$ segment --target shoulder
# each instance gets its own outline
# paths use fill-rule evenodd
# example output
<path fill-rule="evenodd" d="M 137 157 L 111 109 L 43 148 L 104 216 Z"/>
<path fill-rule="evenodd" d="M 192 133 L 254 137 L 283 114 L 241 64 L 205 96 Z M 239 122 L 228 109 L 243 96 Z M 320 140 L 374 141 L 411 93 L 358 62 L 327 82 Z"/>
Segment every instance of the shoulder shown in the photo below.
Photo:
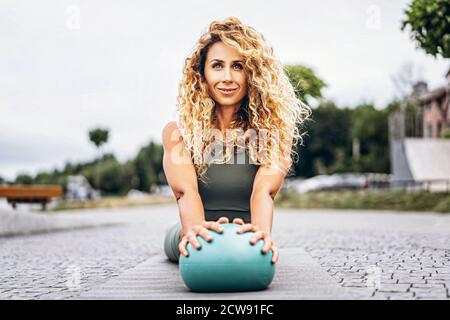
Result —
<path fill-rule="evenodd" d="M 167 122 L 163 128 L 163 134 L 169 132 L 169 133 L 173 131 L 178 129 L 178 126 L 176 121 L 169 121 L 168 124 Z"/>
<path fill-rule="evenodd" d="M 167 145 L 180 142 L 182 141 L 182 137 L 178 128 L 176 121 L 169 121 L 164 127 L 162 131 L 162 138 L 163 144 L 167 146 Z"/>

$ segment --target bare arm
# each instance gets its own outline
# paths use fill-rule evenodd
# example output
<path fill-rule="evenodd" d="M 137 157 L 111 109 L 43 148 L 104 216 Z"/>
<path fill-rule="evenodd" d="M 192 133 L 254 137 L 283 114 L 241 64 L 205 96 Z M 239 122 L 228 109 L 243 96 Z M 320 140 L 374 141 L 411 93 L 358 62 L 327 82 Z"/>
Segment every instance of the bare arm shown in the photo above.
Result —
<path fill-rule="evenodd" d="M 181 240 L 178 245 L 179 251 L 185 256 L 189 256 L 186 247 L 189 241 L 198 251 L 201 247 L 201 243 L 197 240 L 197 236 L 201 236 L 207 241 L 211 241 L 212 237 L 208 230 L 210 229 L 220 233 L 224 230 L 219 225 L 223 223 L 228 223 L 228 218 L 221 217 L 217 222 L 213 221 L 205 221 L 205 215 L 202 201 L 198 191 L 197 178 L 194 165 L 189 154 L 185 149 L 181 135 L 175 122 L 170 122 L 164 127 L 162 137 L 164 149 L 163 162 L 163 168 L 168 182 L 173 191 L 178 203 L 180 219 L 182 228 L 181 233 Z"/>
<path fill-rule="evenodd" d="M 286 156 L 280 160 L 281 168 L 277 169 L 265 166 L 260 167 L 255 177 L 250 203 L 251 223 L 243 226 L 239 232 L 251 231 L 255 233 L 249 241 L 254 244 L 261 239 L 265 242 L 261 252 L 266 253 L 270 250 L 273 250 L 272 261 L 275 264 L 278 260 L 278 249 L 272 239 L 272 231 L 274 200 L 284 181 L 287 172 L 291 163 L 291 158 Z M 241 219 L 236 219 L 236 223 L 245 224 Z M 292 148 L 288 147 L 286 152 L 287 156 Z"/>
<path fill-rule="evenodd" d="M 291 164 L 291 159 L 289 155 L 292 147 L 288 147 L 285 151 L 285 156 L 280 158 L 280 166 L 282 167 L 277 169 L 264 166 L 260 167 L 255 177 L 250 204 L 251 208 L 251 223 L 258 227 L 262 232 L 271 233 L 273 220 L 274 200 L 276 195 L 282 186 L 287 172 Z"/>
<path fill-rule="evenodd" d="M 197 180 L 195 169 L 189 154 L 184 147 L 182 137 L 175 122 L 170 122 L 163 128 L 162 139 L 164 148 L 163 163 L 163 167 L 168 183 L 172 189 L 177 200 L 182 228 L 183 233 L 186 235 L 192 226 L 202 224 L 205 220 L 204 208 L 198 191 Z"/>
<path fill-rule="evenodd" d="M 251 213 L 251 223 L 259 228 L 259 230 L 266 233 L 271 234 L 273 221 L 274 199 L 278 191 L 281 187 L 284 181 L 285 173 L 281 171 L 274 173 L 275 169 L 272 169 L 264 167 L 260 167 L 255 178 L 253 191 L 252 192 L 250 203 Z"/>

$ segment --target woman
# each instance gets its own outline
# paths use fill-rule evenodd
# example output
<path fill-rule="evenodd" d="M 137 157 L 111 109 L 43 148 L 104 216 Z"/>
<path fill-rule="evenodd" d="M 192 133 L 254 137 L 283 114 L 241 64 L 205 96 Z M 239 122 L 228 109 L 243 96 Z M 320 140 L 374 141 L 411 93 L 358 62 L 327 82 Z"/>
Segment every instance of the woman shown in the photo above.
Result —
<path fill-rule="evenodd" d="M 273 216 L 273 201 L 291 167 L 291 146 L 302 139 L 298 128 L 310 115 L 311 109 L 297 98 L 280 62 L 274 58 L 272 47 L 265 42 L 265 37 L 250 27 L 242 24 L 239 19 L 231 17 L 221 21 L 213 21 L 206 33 L 202 35 L 195 51 L 185 62 L 177 103 L 178 121 L 169 123 L 164 127 L 162 137 L 164 148 L 163 166 L 167 180 L 173 191 L 179 207 L 180 221 L 168 229 L 164 241 L 164 250 L 170 261 L 178 261 L 180 253 L 187 256 L 186 246 L 188 242 L 198 250 L 201 246 L 196 236 L 212 241 L 210 230 L 222 232 L 221 224 L 232 222 L 241 225 L 240 233 L 249 231 L 254 233 L 250 241 L 253 245 L 260 240 L 264 240 L 263 253 L 272 252 L 272 263 L 278 262 L 278 250 L 271 236 Z M 241 160 L 236 163 L 236 156 Z"/>

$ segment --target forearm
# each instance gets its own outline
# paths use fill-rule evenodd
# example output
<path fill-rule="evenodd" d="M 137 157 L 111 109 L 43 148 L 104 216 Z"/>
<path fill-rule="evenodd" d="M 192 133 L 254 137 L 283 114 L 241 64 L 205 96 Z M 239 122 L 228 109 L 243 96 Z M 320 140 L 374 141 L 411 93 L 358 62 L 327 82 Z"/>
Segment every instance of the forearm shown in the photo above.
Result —
<path fill-rule="evenodd" d="M 271 234 L 273 218 L 274 202 L 269 192 L 264 191 L 254 191 L 252 195 L 250 203 L 251 217 L 251 224 L 256 226 L 262 231 Z"/>
<path fill-rule="evenodd" d="M 186 190 L 177 201 L 178 202 L 179 212 L 182 229 L 185 235 L 193 225 L 200 224 L 205 220 L 204 207 L 201 198 L 199 194 L 196 190 Z"/>

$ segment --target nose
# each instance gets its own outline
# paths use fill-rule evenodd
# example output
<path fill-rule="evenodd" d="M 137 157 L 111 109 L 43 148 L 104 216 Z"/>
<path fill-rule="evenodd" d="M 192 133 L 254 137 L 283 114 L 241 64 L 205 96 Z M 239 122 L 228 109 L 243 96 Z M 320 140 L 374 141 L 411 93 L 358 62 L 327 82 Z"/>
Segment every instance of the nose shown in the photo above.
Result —
<path fill-rule="evenodd" d="M 225 72 L 224 79 L 226 81 L 231 81 L 232 77 L 231 79 L 231 72 L 230 68 L 225 68 Z"/>

